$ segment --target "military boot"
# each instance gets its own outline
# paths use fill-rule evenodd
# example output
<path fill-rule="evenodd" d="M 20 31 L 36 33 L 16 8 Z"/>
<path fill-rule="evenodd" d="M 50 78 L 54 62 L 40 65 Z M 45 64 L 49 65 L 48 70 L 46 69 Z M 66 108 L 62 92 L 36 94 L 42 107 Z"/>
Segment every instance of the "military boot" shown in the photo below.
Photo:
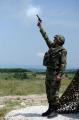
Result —
<path fill-rule="evenodd" d="M 44 117 L 49 115 L 50 113 L 50 108 L 48 108 L 48 110 L 46 112 L 42 113 L 43 118 Z"/>
<path fill-rule="evenodd" d="M 47 111 L 43 113 L 42 114 L 43 117 L 48 116 L 50 114 L 51 110 L 51 104 L 49 102 L 49 107 Z"/>
<path fill-rule="evenodd" d="M 49 115 L 47 115 L 47 119 L 48 117 L 49 119 L 57 116 L 58 115 L 56 111 L 51 111 Z"/>
<path fill-rule="evenodd" d="M 50 113 L 47 115 L 47 119 L 48 117 L 49 119 L 57 116 L 57 107 L 54 106 L 53 109 L 50 109 Z"/>

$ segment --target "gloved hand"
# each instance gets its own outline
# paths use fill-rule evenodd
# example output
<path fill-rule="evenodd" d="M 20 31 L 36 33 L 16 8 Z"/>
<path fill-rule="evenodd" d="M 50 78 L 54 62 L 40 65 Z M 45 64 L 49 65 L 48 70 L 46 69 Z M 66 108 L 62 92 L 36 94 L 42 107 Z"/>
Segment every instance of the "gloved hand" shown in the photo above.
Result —
<path fill-rule="evenodd" d="M 42 22 L 38 21 L 37 25 L 40 29 L 41 27 L 41 23 Z"/>

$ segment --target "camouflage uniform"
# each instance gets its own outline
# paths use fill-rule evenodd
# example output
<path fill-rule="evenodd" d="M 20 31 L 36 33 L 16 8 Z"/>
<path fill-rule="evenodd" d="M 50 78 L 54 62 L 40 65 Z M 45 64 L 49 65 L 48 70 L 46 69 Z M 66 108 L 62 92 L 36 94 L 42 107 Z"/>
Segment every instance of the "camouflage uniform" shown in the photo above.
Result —
<path fill-rule="evenodd" d="M 54 58 L 52 59 L 54 59 L 52 64 L 49 64 L 45 67 L 47 67 L 46 74 L 46 78 L 45 82 L 46 88 L 46 92 L 49 105 L 49 107 L 55 109 L 53 110 L 57 109 L 57 108 L 59 97 L 58 93 L 59 91 L 61 80 L 59 81 L 56 80 L 56 75 L 60 73 L 61 73 L 61 77 L 62 76 L 65 69 L 66 63 L 66 56 L 67 52 L 66 49 L 65 49 L 61 46 L 58 47 L 58 48 L 54 48 L 53 42 L 49 40 L 49 39 L 46 33 L 43 29 L 44 28 L 40 28 L 40 31 L 46 43 L 49 48 L 49 52 L 50 52 L 52 48 L 54 50 L 52 51 L 57 51 L 59 49 L 58 54 L 57 52 L 58 56 Z"/>

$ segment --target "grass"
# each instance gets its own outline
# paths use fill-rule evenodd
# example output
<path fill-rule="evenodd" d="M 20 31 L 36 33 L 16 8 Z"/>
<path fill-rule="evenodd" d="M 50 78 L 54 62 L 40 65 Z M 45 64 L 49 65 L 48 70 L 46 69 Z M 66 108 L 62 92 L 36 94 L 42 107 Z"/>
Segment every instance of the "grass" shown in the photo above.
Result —
<path fill-rule="evenodd" d="M 7 75 L 6 73 L 6 76 L 3 72 L 1 77 L 1 73 L 0 76 L 0 96 L 15 95 L 21 95 L 36 94 L 40 94 L 45 93 L 45 82 L 44 77 L 45 79 L 45 73 L 44 75 L 40 74 L 33 75 L 33 73 L 28 73 L 29 76 L 31 76 L 27 79 L 22 80 L 20 79 L 15 79 L 12 77 L 12 73 L 11 75 L 9 74 Z M 65 77 L 64 77 L 62 81 L 61 86 L 60 93 L 63 93 L 64 89 L 66 89 L 66 85 L 67 87 L 68 85 L 69 84 L 71 80 Z M 7 80 L 5 79 L 6 77 L 7 76 L 8 79 Z M 72 75 L 69 76 L 71 77 L 74 75 L 70 76 Z"/>
<path fill-rule="evenodd" d="M 39 80 L 40 81 L 36 80 L 6 80 L 8 81 L 4 80 L 0 80 L 0 96 L 9 95 L 21 95 L 36 94 L 40 94 L 44 92 L 44 82 L 42 79 L 41 81 Z"/>
<path fill-rule="evenodd" d="M 15 107 L 21 104 L 17 101 L 8 101 L 6 104 L 6 106 L 0 109 L 0 118 L 6 116 L 4 115 Z"/>
<path fill-rule="evenodd" d="M 19 80 L 21 79 L 14 79 L 9 73 L 8 77 L 6 73 L 5 76 L 3 72 L 1 77 L 1 73 L 0 76 L 0 96 L 5 96 L 12 95 L 12 96 L 16 95 L 20 95 L 24 96 L 22 95 L 37 94 L 41 94 L 45 93 L 45 82 L 44 77 L 45 79 L 45 73 L 44 75 L 42 74 L 36 74 L 36 75 L 32 73 L 28 73 L 28 75 L 30 75 L 29 79 Z M 6 116 L 4 115 L 11 110 L 16 106 L 20 104 L 20 103 L 17 102 L 19 101 L 8 101 L 6 104 L 6 106 L 0 109 L 0 117 Z M 71 81 L 70 79 L 64 77 L 61 83 L 60 94 L 62 94 L 65 90 Z M 70 74 L 70 78 L 71 77 L 73 78 L 73 74 L 72 77 Z M 7 77 L 9 79 L 4 79 Z"/>
<path fill-rule="evenodd" d="M 12 73 L 0 73 L 0 96 L 9 95 L 21 95 L 36 94 L 40 94 L 44 92 L 44 80 L 41 79 L 41 77 L 37 77 L 40 75 L 34 74 L 31 72 L 27 72 L 29 73 L 26 73 L 29 77 L 25 79 L 14 78 Z"/>

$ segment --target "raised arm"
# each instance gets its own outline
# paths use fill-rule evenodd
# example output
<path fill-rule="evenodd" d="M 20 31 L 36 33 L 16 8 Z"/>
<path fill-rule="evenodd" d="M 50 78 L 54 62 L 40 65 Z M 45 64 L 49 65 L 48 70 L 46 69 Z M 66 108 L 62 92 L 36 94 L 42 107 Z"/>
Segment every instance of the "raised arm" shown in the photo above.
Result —
<path fill-rule="evenodd" d="M 52 44 L 52 41 L 50 41 L 48 36 L 46 32 L 44 30 L 42 26 L 42 23 L 39 19 L 37 25 L 39 28 L 40 32 L 42 35 L 48 47 L 50 48 Z"/>

